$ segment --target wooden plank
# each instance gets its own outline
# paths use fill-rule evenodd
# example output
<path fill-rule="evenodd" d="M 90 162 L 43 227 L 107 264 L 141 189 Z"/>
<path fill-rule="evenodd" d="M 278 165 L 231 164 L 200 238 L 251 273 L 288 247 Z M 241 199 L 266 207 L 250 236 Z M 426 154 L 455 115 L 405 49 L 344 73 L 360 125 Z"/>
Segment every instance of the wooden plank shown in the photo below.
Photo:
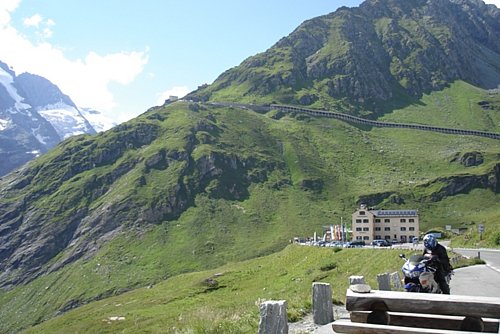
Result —
<path fill-rule="evenodd" d="M 346 309 L 349 311 L 367 311 L 371 310 L 374 303 L 384 303 L 389 311 L 447 315 L 473 316 L 478 317 L 492 318 L 496 319 L 500 318 L 500 298 L 490 297 L 479 297 L 456 295 L 433 294 L 419 293 L 400 292 L 373 290 L 368 293 L 356 293 L 348 289 L 346 296 Z"/>
<path fill-rule="evenodd" d="M 390 320 L 389 325 L 412 327 L 459 330 L 464 317 L 465 316 L 449 316 L 429 314 L 407 313 L 388 312 Z M 484 330 L 486 332 L 498 333 L 499 329 L 499 319 L 483 318 Z M 353 311 L 350 315 L 351 322 L 361 322 L 366 323 L 368 315 L 371 311 Z"/>
<path fill-rule="evenodd" d="M 362 323 L 355 323 L 348 320 L 336 320 L 332 325 L 334 333 L 357 334 L 396 334 L 400 333 L 411 334 L 451 334 L 449 333 L 458 334 L 474 334 L 478 332 L 460 331 L 452 331 L 448 330 L 432 329 L 413 327 L 409 327 L 385 325 L 381 325 Z"/>

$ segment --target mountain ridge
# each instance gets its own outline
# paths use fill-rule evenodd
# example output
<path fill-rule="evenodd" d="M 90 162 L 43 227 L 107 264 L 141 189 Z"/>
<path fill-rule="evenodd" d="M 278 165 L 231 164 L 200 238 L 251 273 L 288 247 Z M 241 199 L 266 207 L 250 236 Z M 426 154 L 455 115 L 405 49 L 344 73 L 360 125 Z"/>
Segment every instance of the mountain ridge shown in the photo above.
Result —
<path fill-rule="evenodd" d="M 395 1 L 364 1 L 358 8 L 341 7 L 336 12 L 306 21 L 286 37 L 264 52 L 248 58 L 239 65 L 223 73 L 209 87 L 203 87 L 187 96 L 192 99 L 223 101 L 229 96 L 241 102 L 265 103 L 276 102 L 337 109 L 344 112 L 377 116 L 387 111 L 388 105 L 413 103 L 425 93 L 443 88 L 451 81 L 462 80 L 483 88 L 496 88 L 500 83 L 500 36 L 499 32 L 500 10 L 494 6 L 488 6 L 481 2 L 464 0 L 456 1 L 443 0 L 417 1 L 405 4 Z"/>
<path fill-rule="evenodd" d="M 63 94 L 59 88 L 44 77 L 26 72 L 18 75 L 5 64 L 0 61 L 0 136 L 2 140 L 0 147 L 0 154 L 3 158 L 0 167 L 0 177 L 52 148 L 61 141 L 71 136 L 82 134 L 95 134 L 96 130 L 68 95 Z M 109 122 L 95 111 L 93 112 L 85 111 L 100 131 L 109 128 Z"/>

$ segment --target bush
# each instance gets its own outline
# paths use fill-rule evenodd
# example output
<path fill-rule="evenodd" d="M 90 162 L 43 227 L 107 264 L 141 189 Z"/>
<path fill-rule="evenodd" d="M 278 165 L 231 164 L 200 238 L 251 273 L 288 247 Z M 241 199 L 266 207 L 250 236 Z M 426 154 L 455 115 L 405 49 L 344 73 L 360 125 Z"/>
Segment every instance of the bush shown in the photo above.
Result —
<path fill-rule="evenodd" d="M 329 271 L 334 269 L 338 266 L 337 265 L 336 263 L 331 263 L 324 265 L 321 267 L 320 268 L 321 271 Z"/>
<path fill-rule="evenodd" d="M 307 311 L 303 309 L 297 309 L 293 308 L 295 309 L 289 309 L 287 312 L 287 317 L 289 322 L 297 322 L 304 318 L 304 317 L 307 313 Z"/>
<path fill-rule="evenodd" d="M 495 246 L 500 246 L 500 232 L 496 232 L 492 234 L 490 238 L 491 243 Z"/>
<path fill-rule="evenodd" d="M 471 258 L 460 257 L 453 265 L 454 269 L 475 265 L 478 265 L 485 264 L 485 261 L 477 257 Z"/>

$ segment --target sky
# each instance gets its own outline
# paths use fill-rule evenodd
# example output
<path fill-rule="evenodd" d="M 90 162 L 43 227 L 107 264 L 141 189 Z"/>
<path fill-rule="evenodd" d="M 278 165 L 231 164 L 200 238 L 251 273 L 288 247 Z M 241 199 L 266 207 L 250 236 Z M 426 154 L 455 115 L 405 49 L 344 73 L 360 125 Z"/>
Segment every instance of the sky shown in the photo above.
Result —
<path fill-rule="evenodd" d="M 210 84 L 224 71 L 240 64 L 244 59 L 266 50 L 283 37 L 289 34 L 305 20 L 330 13 L 342 6 L 357 7 L 362 0 L 255 0 L 251 1 L 235 0 L 141 0 L 0 0 L 0 60 L 8 64 L 18 74 L 28 72 L 45 77 L 55 84 L 80 107 L 89 107 L 98 110 L 118 123 L 128 120 L 144 112 L 152 106 L 161 105 L 171 94 L 180 97 L 206 83 Z M 485 0 L 500 7 L 500 0 Z"/>

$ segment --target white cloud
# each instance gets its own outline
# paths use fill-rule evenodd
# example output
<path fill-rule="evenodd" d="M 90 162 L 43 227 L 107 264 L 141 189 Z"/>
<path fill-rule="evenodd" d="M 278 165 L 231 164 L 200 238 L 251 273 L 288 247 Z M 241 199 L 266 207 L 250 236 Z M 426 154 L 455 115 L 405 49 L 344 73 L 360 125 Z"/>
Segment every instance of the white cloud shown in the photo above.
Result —
<path fill-rule="evenodd" d="M 36 27 L 38 28 L 43 19 L 43 18 L 40 14 L 36 14 L 32 16 L 23 20 L 23 24 L 28 27 Z"/>
<path fill-rule="evenodd" d="M 0 3 L 0 28 L 10 23 L 10 13 L 14 11 L 18 6 L 21 0 L 2 0 Z"/>
<path fill-rule="evenodd" d="M 55 26 L 55 22 L 51 19 L 44 20 L 43 16 L 39 14 L 34 14 L 34 15 L 23 20 L 23 25 L 32 28 L 36 28 L 37 30 L 36 34 L 44 40 L 52 37 L 53 33 L 52 27 Z"/>
<path fill-rule="evenodd" d="M 163 105 L 165 101 L 166 100 L 171 96 L 175 96 L 179 98 L 181 98 L 188 94 L 191 90 L 186 86 L 178 86 L 168 89 L 159 95 L 159 97 L 157 101 L 157 105 Z"/>
<path fill-rule="evenodd" d="M 148 61 L 148 54 L 149 50 L 128 52 L 124 51 L 102 55 L 90 50 L 84 58 L 69 59 L 62 49 L 43 40 L 35 43 L 30 41 L 10 24 L 10 14 L 19 6 L 20 0 L 1 0 L 0 7 L 0 40 L 5 47 L 0 48 L 0 60 L 12 67 L 17 73 L 28 72 L 42 76 L 53 82 L 79 106 L 84 107 L 90 107 L 105 113 L 110 113 L 117 104 L 109 87 L 110 83 L 117 83 L 123 85 L 130 84 L 143 70 Z M 24 23 L 35 27 L 40 24 L 45 27 L 37 34 L 44 38 L 52 37 L 52 30 L 48 27 L 53 27 L 56 23 L 50 19 L 44 21 L 42 16 L 34 15 Z"/>
<path fill-rule="evenodd" d="M 500 0 L 485 0 L 483 1 L 487 4 L 492 4 L 496 5 L 496 7 L 500 8 Z"/>
<path fill-rule="evenodd" d="M 47 27 L 43 29 L 40 33 L 41 37 L 45 39 L 49 39 L 51 36 L 52 38 L 53 32 L 50 28 Z"/>

